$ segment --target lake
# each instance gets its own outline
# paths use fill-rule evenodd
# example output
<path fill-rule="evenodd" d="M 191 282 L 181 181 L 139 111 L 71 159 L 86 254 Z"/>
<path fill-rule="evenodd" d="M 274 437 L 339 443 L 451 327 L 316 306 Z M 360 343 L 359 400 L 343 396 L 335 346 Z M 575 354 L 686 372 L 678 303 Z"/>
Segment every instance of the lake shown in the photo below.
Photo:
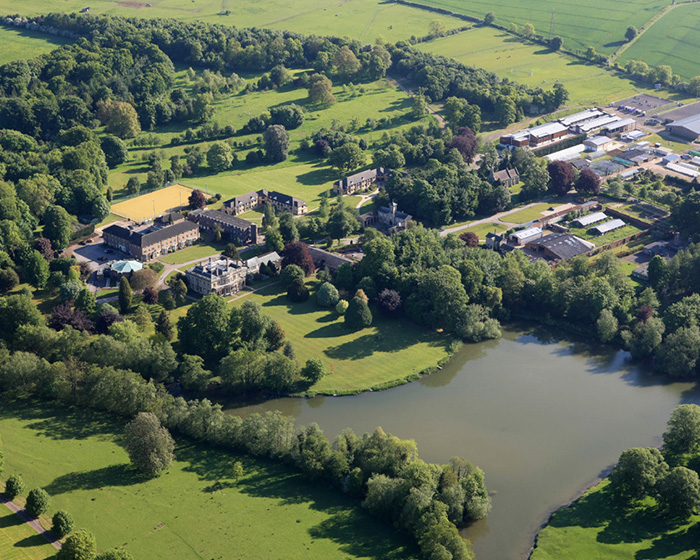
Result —
<path fill-rule="evenodd" d="M 606 473 L 624 449 L 637 446 L 658 446 L 671 411 L 680 403 L 700 403 L 700 389 L 693 383 L 670 383 L 630 361 L 628 353 L 603 346 L 560 340 L 542 328 L 509 328 L 500 340 L 466 345 L 443 370 L 405 386 L 349 397 L 285 398 L 231 410 L 242 415 L 276 409 L 295 417 L 300 426 L 316 421 L 331 439 L 347 426 L 359 434 L 379 427 L 402 438 L 415 439 L 423 460 L 444 463 L 457 454 L 484 468 L 488 490 L 492 492 L 493 508 L 488 518 L 462 530 L 462 535 L 472 540 L 477 558 L 484 560 L 511 560 L 527 557 L 537 529 L 546 521 L 550 512 L 575 498 L 580 491 Z"/>

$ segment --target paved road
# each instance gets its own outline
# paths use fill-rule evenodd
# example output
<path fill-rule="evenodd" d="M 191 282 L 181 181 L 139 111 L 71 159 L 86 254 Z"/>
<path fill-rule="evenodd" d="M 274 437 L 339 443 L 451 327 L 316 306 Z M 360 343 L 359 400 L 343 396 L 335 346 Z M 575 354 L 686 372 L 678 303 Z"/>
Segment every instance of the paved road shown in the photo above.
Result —
<path fill-rule="evenodd" d="M 22 508 L 18 506 L 13 502 L 8 500 L 2 495 L 0 493 L 0 501 L 21 519 L 30 526 L 54 547 L 58 550 L 60 550 L 62 545 L 59 541 L 55 539 L 53 535 L 42 527 L 38 521 L 33 518 Z"/>
<path fill-rule="evenodd" d="M 545 202 L 550 202 L 546 198 L 535 202 L 493 215 L 489 217 L 481 219 L 462 225 L 443 229 L 440 233 L 441 236 L 446 236 L 452 233 L 458 232 L 469 228 L 475 226 L 488 223 L 501 223 L 508 226 L 516 226 L 520 224 L 501 219 L 506 217 L 509 215 Z"/>

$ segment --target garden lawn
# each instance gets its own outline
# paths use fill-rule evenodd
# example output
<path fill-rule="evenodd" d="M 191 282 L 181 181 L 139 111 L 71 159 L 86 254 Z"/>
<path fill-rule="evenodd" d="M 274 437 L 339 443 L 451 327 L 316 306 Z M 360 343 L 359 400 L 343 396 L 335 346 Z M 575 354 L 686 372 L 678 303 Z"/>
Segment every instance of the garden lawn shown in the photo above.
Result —
<path fill-rule="evenodd" d="M 629 24 L 639 28 L 670 3 L 670 0 L 625 0 L 612 3 L 600 0 L 584 3 L 573 0 L 543 0 L 536 2 L 524 2 L 520 0 L 422 0 L 423 3 L 456 12 L 482 18 L 489 12 L 495 13 L 497 24 L 507 27 L 512 22 L 521 25 L 528 23 L 533 24 L 537 33 L 548 37 L 554 9 L 554 21 L 555 35 L 562 36 L 565 49 L 583 50 L 592 45 L 598 52 L 610 54 L 625 42 L 625 32 Z"/>
<path fill-rule="evenodd" d="M 700 74 L 700 60 L 697 55 L 700 50 L 700 5 L 693 3 L 676 5 L 639 37 L 621 56 L 621 63 L 630 60 L 643 60 L 651 66 L 664 64 L 672 67 L 675 74 L 680 75 L 682 79 L 688 80 L 695 76 Z"/>
<path fill-rule="evenodd" d="M 697 558 L 697 548 L 700 541 L 700 516 L 695 516 L 686 524 L 674 525 L 657 515 L 652 500 L 647 498 L 639 507 L 629 512 L 620 510 L 605 489 L 609 483 L 605 480 L 569 506 L 554 513 L 546 527 L 540 531 L 536 546 L 530 560 L 642 560 L 646 559 L 689 560 Z"/>
<path fill-rule="evenodd" d="M 262 305 L 264 313 L 280 323 L 293 346 L 300 364 L 311 358 L 321 358 L 330 373 L 309 390 L 326 394 L 357 392 L 384 385 L 396 384 L 417 372 L 436 366 L 440 359 L 447 357 L 446 347 L 451 340 L 448 336 L 432 332 L 426 328 L 414 325 L 404 319 L 388 319 L 372 308 L 373 324 L 368 328 L 354 332 L 345 327 L 343 319 L 331 309 L 322 309 L 316 305 L 314 292 L 307 302 L 291 303 L 279 283 L 235 300 L 233 305 L 240 305 L 245 301 L 255 301 Z"/>
<path fill-rule="evenodd" d="M 410 559 L 413 552 L 391 527 L 383 525 L 360 508 L 359 503 L 324 485 L 310 482 L 285 467 L 214 449 L 178 439 L 176 443 L 177 461 L 157 479 L 143 479 L 132 470 L 126 453 L 118 444 L 126 420 L 90 411 L 57 409 L 46 403 L 1 403 L 0 428 L 6 460 L 6 473 L 21 472 L 28 488 L 43 487 L 51 494 L 51 512 L 62 508 L 72 514 L 78 527 L 85 527 L 94 533 L 100 549 L 123 546 L 139 560 L 221 560 L 234 557 L 239 560 L 264 560 L 281 557 L 287 560 Z M 237 485 L 231 477 L 231 467 L 236 460 L 243 462 L 244 476 Z"/>
<path fill-rule="evenodd" d="M 507 227 L 501 224 L 497 223 L 485 223 L 467 228 L 454 234 L 458 236 L 464 233 L 468 232 L 472 232 L 476 234 L 482 242 L 485 240 L 488 233 L 500 233 L 506 231 Z"/>
<path fill-rule="evenodd" d="M 548 210 L 551 207 L 555 209 L 562 205 L 558 204 L 544 203 L 540 203 L 531 207 L 506 215 L 501 218 L 502 222 L 518 224 L 528 223 L 529 222 L 541 218 L 544 212 Z"/>
<path fill-rule="evenodd" d="M 0 504 L 0 559 L 5 560 L 43 560 L 53 557 L 57 550 L 49 545 L 46 540 L 4 505 Z"/>
<path fill-rule="evenodd" d="M 37 32 L 6 27 L 0 27 L 0 65 L 17 60 L 24 59 L 31 59 L 47 53 L 69 42 L 66 39 Z M 1 14 L 16 13 L 11 10 L 3 10 Z"/>
<path fill-rule="evenodd" d="M 219 244 L 207 242 L 203 242 L 159 258 L 160 261 L 169 264 L 180 264 L 199 259 L 203 259 L 211 256 L 220 254 L 225 248 L 225 244 Z"/>
<path fill-rule="evenodd" d="M 555 82 L 560 82 L 568 89 L 570 97 L 568 104 L 576 106 L 600 105 L 627 97 L 645 89 L 629 79 L 620 77 L 600 67 L 588 64 L 565 54 L 553 52 L 537 44 L 527 43 L 506 32 L 488 27 L 480 27 L 451 36 L 419 44 L 418 48 L 423 51 L 450 57 L 470 66 L 480 67 L 493 72 L 501 77 L 535 88 L 551 89 Z M 528 9 L 533 5 L 528 2 Z"/>

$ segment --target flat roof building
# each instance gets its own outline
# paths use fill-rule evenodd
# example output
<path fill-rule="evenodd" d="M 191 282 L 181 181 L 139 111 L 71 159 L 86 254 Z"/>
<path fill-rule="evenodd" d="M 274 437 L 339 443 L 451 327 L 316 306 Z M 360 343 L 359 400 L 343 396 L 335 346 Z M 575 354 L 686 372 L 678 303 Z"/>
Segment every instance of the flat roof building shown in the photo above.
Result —
<path fill-rule="evenodd" d="M 631 118 L 625 118 L 604 126 L 603 129 L 606 133 L 612 135 L 630 131 L 636 127 L 636 121 Z"/>
<path fill-rule="evenodd" d="M 620 117 L 608 115 L 605 115 L 582 123 L 573 127 L 573 131 L 578 134 L 585 134 L 596 131 L 606 126 L 622 120 Z"/>
<path fill-rule="evenodd" d="M 612 145 L 612 141 L 609 137 L 605 136 L 594 136 L 583 141 L 585 147 L 593 151 L 606 150 Z"/>
<path fill-rule="evenodd" d="M 577 124 L 603 116 L 608 114 L 603 111 L 597 108 L 593 108 L 580 112 L 558 119 L 560 123 L 567 127 L 570 127 Z"/>
<path fill-rule="evenodd" d="M 589 230 L 593 233 L 597 235 L 603 235 L 610 232 L 625 226 L 626 224 L 623 220 L 619 219 L 614 219 L 594 227 Z"/>

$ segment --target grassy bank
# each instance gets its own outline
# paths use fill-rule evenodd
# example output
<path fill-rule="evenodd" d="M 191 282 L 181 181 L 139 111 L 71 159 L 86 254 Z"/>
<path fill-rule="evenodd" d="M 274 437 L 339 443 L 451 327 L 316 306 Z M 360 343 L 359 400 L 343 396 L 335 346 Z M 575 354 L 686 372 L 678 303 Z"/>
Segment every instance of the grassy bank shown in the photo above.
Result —
<path fill-rule="evenodd" d="M 308 482 L 299 475 L 280 466 L 177 440 L 177 459 L 162 477 L 148 481 L 141 478 L 130 468 L 126 452 L 117 444 L 125 421 L 92 411 L 64 410 L 45 403 L 3 402 L 0 413 L 0 428 L 6 460 L 5 473 L 21 472 L 28 488 L 42 486 L 52 495 L 52 510 L 65 509 L 74 516 L 77 526 L 89 528 L 96 536 L 100 549 L 124 545 L 137 559 L 160 560 L 221 559 L 234 557 L 241 560 L 279 558 L 282 550 L 286 559 L 411 559 L 413 552 L 406 543 L 398 539 L 394 530 L 378 523 L 359 508 L 358 503 L 325 486 Z M 237 485 L 231 477 L 231 466 L 237 459 L 244 464 L 244 476 Z"/>
<path fill-rule="evenodd" d="M 301 303 L 290 302 L 281 286 L 277 284 L 236 300 L 233 305 L 240 305 L 244 301 L 256 301 L 263 307 L 264 313 L 279 322 L 294 347 L 298 360 L 303 364 L 308 358 L 321 357 L 330 373 L 309 389 L 314 392 L 328 394 L 354 393 L 403 383 L 407 377 L 412 377 L 421 371 L 435 367 L 439 361 L 447 358 L 447 346 L 451 339 L 447 336 L 413 324 L 402 318 L 389 320 L 373 308 L 374 321 L 371 327 L 358 331 L 352 331 L 346 328 L 342 317 L 337 315 L 335 311 L 318 307 L 313 294 L 309 301 Z"/>

